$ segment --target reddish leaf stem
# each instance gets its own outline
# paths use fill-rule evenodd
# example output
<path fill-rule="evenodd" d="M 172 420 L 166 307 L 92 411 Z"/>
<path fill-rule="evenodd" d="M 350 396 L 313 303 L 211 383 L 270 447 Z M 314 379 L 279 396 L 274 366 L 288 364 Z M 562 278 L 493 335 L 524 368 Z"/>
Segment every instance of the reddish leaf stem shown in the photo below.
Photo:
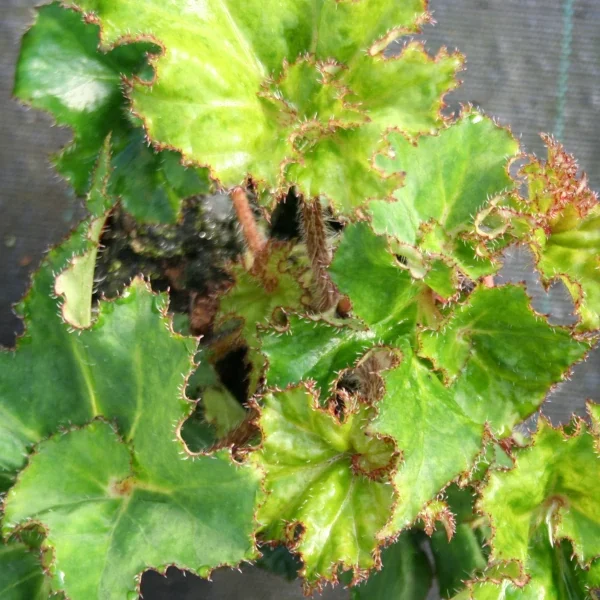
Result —
<path fill-rule="evenodd" d="M 330 309 L 336 304 L 338 297 L 337 291 L 327 272 L 327 268 L 331 260 L 331 254 L 328 246 L 326 229 L 320 204 L 318 201 L 304 201 L 302 205 L 302 217 L 305 241 L 313 275 L 315 298 L 314 305 L 315 309 L 321 312 Z"/>
<path fill-rule="evenodd" d="M 487 276 L 483 277 L 482 282 L 485 287 L 490 288 L 494 288 L 495 286 L 494 278 L 491 274 Z"/>
<path fill-rule="evenodd" d="M 260 255 L 265 245 L 265 240 L 258 228 L 246 193 L 244 189 L 240 187 L 236 187 L 231 193 L 232 201 L 245 239 L 249 249 L 255 257 Z"/>

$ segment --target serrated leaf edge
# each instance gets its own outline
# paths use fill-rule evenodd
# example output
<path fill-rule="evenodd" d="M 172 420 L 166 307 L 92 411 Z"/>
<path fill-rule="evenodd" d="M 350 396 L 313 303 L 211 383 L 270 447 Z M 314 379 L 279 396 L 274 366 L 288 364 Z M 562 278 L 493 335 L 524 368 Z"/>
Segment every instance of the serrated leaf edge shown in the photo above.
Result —
<path fill-rule="evenodd" d="M 490 476 L 489 470 L 478 486 L 478 492 L 479 496 L 473 510 L 479 515 L 488 519 L 491 531 L 491 535 L 488 544 L 492 552 L 487 567 L 508 567 L 512 565 L 517 565 L 519 572 L 519 577 L 506 576 L 494 577 L 485 574 L 481 577 L 465 581 L 465 584 L 470 591 L 472 599 L 473 586 L 479 583 L 484 583 L 488 582 L 496 585 L 500 585 L 507 580 L 511 581 L 516 587 L 522 588 L 528 584 L 531 578 L 524 565 L 520 559 L 504 560 L 494 560 L 493 556 L 494 548 L 494 540 L 496 528 L 492 516 L 482 507 L 483 493 Z M 540 430 L 542 425 L 560 433 L 565 441 L 579 436 L 588 434 L 593 436 L 597 442 L 596 446 L 597 458 L 600 459 L 599 434 L 581 417 L 574 415 L 569 426 L 573 431 L 567 432 L 565 426 L 554 426 L 545 415 L 541 414 L 530 444 L 522 448 L 517 449 L 513 459 L 513 467 L 509 469 L 503 469 L 506 473 L 518 468 L 518 459 L 521 452 L 532 450 L 535 446 L 536 440 L 535 436 Z M 582 562 L 577 551 L 577 545 L 573 539 L 568 536 L 563 536 L 557 541 L 564 540 L 571 542 L 573 550 L 573 556 L 583 570 L 588 570 L 593 562 L 600 558 L 600 554 L 590 557 L 588 561 Z M 592 400 L 586 403 L 589 418 L 591 418 L 591 410 Z"/>

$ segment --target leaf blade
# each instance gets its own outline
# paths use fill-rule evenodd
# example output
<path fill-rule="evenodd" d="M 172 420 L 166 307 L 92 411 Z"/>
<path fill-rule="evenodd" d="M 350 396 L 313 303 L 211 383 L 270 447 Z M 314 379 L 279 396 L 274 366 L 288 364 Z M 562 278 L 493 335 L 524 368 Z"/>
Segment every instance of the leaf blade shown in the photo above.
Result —
<path fill-rule="evenodd" d="M 148 147 L 142 132 L 127 115 L 127 108 L 122 91 L 122 77 L 145 76 L 148 70 L 146 55 L 157 51 L 157 46 L 150 43 L 139 43 L 120 46 L 105 54 L 98 50 L 99 30 L 97 25 L 83 22 L 79 14 L 54 2 L 38 9 L 35 23 L 24 36 L 16 72 L 14 95 L 34 107 L 50 112 L 59 124 L 73 129 L 73 140 L 55 159 L 56 168 L 73 186 L 77 194 L 84 195 L 90 190 L 91 177 L 106 137 L 111 133 L 113 150 L 110 192 L 121 197 L 125 209 L 141 221 L 173 223 L 178 219 L 183 199 L 195 194 L 207 193 L 210 188 L 206 170 L 185 168 L 180 164 L 181 156 L 172 151 L 156 152 Z"/>
<path fill-rule="evenodd" d="M 366 437 L 361 428 L 369 416 L 367 407 L 358 407 L 356 413 L 348 414 L 344 423 L 340 423 L 330 414 L 318 407 L 313 391 L 303 386 L 265 395 L 259 423 L 263 433 L 263 446 L 251 456 L 251 461 L 266 472 L 265 486 L 269 494 L 257 513 L 263 534 L 267 540 L 287 543 L 293 550 L 299 552 L 304 564 L 301 574 L 306 580 L 306 589 L 318 588 L 324 581 L 336 581 L 338 564 L 345 570 L 354 569 L 356 575 L 374 567 L 379 543 L 375 535 L 384 525 L 392 505 L 394 492 L 385 482 L 374 476 L 378 469 L 390 470 L 395 462 L 393 447 L 381 440 Z M 295 539 L 295 527 L 301 527 L 299 538 Z M 362 456 L 365 462 L 356 462 L 354 455 Z M 372 477 L 360 468 L 372 470 Z"/>

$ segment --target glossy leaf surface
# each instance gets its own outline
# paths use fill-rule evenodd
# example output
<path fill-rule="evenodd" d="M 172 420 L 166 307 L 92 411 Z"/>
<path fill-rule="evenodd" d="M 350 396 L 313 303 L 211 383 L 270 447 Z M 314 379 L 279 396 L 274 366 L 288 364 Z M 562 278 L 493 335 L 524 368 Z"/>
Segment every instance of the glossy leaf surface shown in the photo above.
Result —
<path fill-rule="evenodd" d="M 355 364 L 377 341 L 377 336 L 358 322 L 335 325 L 320 319 L 313 319 L 292 314 L 288 316 L 288 324 L 284 332 L 266 331 L 261 336 L 261 351 L 266 355 L 268 363 L 267 384 L 281 388 L 305 380 L 311 380 L 315 382 L 322 401 L 326 401 L 333 391 L 334 386 L 343 370 Z"/>
<path fill-rule="evenodd" d="M 448 390 L 432 371 L 411 354 L 408 348 L 403 351 L 402 362 L 398 367 L 382 374 L 385 392 L 377 405 L 378 414 L 371 427 L 371 431 L 393 438 L 403 458 L 393 479 L 398 495 L 392 518 L 386 529 L 386 534 L 391 535 L 409 526 L 415 519 L 426 503 L 454 478 L 471 469 L 481 449 L 484 430 L 483 425 L 475 421 L 460 405 L 452 389 Z"/>
<path fill-rule="evenodd" d="M 71 344 L 80 360 L 71 378 L 81 377 L 84 388 L 75 388 L 71 393 L 85 421 L 97 415 L 115 419 L 124 441 L 132 445 L 132 451 L 102 422 L 43 443 L 16 485 L 9 491 L 5 513 L 5 532 L 29 519 L 40 520 L 49 530 L 48 545 L 55 551 L 54 589 L 64 589 L 70 598 L 88 598 L 98 594 L 108 598 L 120 598 L 135 585 L 134 578 L 150 564 L 156 566 L 173 563 L 195 570 L 238 561 L 252 554 L 252 518 L 257 479 L 250 470 L 232 466 L 227 455 L 187 462 L 182 460 L 183 446 L 173 438 L 177 421 L 184 419 L 190 409 L 179 393 L 195 345 L 192 340 L 173 337 L 161 315 L 162 303 L 139 282 L 127 291 L 127 296 L 101 308 L 100 315 L 92 329 L 81 332 Z M 51 408 L 48 398 L 60 393 L 63 408 L 69 385 L 65 379 L 55 391 L 47 386 L 44 407 Z M 94 538 L 92 557 L 84 540 Z M 136 537 L 131 523 L 139 523 L 141 537 Z M 211 540 L 214 530 L 219 530 L 221 543 Z M 95 473 L 92 481 L 84 474 Z M 149 347 L 139 346 L 147 339 Z M 182 543 L 173 545 L 174 537 Z M 83 569 L 89 576 L 79 576 Z M 154 543 L 146 541 L 154 535 Z M 107 578 L 105 568 L 112 574 Z"/>
<path fill-rule="evenodd" d="M 429 359 L 441 370 L 457 401 L 470 417 L 480 423 L 488 422 L 496 432 L 502 435 L 507 434 L 514 424 L 536 410 L 553 384 L 560 381 L 571 365 L 582 358 L 589 349 L 587 344 L 574 340 L 567 329 L 550 326 L 545 319 L 531 311 L 529 298 L 522 287 L 508 285 L 490 289 L 481 286 L 471 294 L 466 302 L 450 311 L 445 321 L 435 330 L 422 332 L 420 339 L 420 355 Z M 538 359 L 544 355 L 544 362 Z"/>
<path fill-rule="evenodd" d="M 475 111 L 469 111 L 434 136 L 421 136 L 415 143 L 398 133 L 389 134 L 394 158 L 381 157 L 377 164 L 390 174 L 399 171 L 405 172 L 403 186 L 394 193 L 395 202 L 372 201 L 369 208 L 376 233 L 384 233 L 410 246 L 420 246 L 425 251 L 442 255 L 457 265 L 468 276 L 474 279 L 495 271 L 494 264 L 486 260 L 480 249 L 477 254 L 475 246 L 486 241 L 476 235 L 475 219 L 478 213 L 497 195 L 513 189 L 515 185 L 508 172 L 509 161 L 519 153 L 519 145 L 508 130 L 501 128 L 490 119 Z"/>
<path fill-rule="evenodd" d="M 425 3 L 421 0 L 392 3 L 385 0 L 354 2 L 275 1 L 239 3 L 211 1 L 192 7 L 182 1 L 166 4 L 153 0 L 140 9 L 130 0 L 121 0 L 108 4 L 95 0 L 80 0 L 76 6 L 99 21 L 105 50 L 127 38 L 135 27 L 139 40 L 154 41 L 165 49 L 155 62 L 156 77 L 152 84 L 136 81 L 130 93 L 134 111 L 141 116 L 153 142 L 176 149 L 196 164 L 209 166 L 213 175 L 226 188 L 241 184 L 247 175 L 267 189 L 280 190 L 295 182 L 300 193 L 325 199 L 346 216 L 371 197 L 387 197 L 393 187 L 370 166 L 387 129 L 392 126 L 414 133 L 433 130 L 443 123 L 439 111 L 444 93 L 456 86 L 454 74 L 462 65 L 461 57 L 441 52 L 435 61 L 428 58 L 421 46 L 412 45 L 396 59 L 383 60 L 382 51 L 399 35 L 416 31 L 425 17 Z M 393 91 L 406 90 L 400 97 Z"/>
<path fill-rule="evenodd" d="M 600 207 L 572 157 L 550 139 L 547 163 L 533 159 L 513 180 L 508 169 L 520 148 L 510 132 L 471 108 L 456 118 L 442 117 L 443 95 L 454 88 L 464 59 L 443 49 L 432 59 L 420 42 L 409 41 L 392 57 L 391 41 L 417 32 L 428 19 L 426 0 L 168 0 L 79 0 L 43 7 L 23 42 L 14 93 L 73 129 L 74 141 L 55 161 L 80 195 L 89 189 L 89 216 L 60 247 L 50 251 L 19 309 L 27 327 L 15 350 L 0 353 L 0 492 L 3 496 L 0 553 L 0 596 L 15 600 L 40 600 L 55 592 L 73 600 L 137 598 L 141 573 L 173 565 L 207 576 L 214 567 L 257 558 L 255 542 L 287 546 L 299 558 L 307 592 L 339 579 L 352 585 L 354 600 L 425 599 L 433 573 L 418 527 L 444 524 L 431 541 L 441 593 L 476 600 L 580 600 L 600 586 L 600 514 L 596 490 L 600 475 L 600 412 L 590 404 L 592 423 L 555 431 L 544 420 L 527 448 L 514 426 L 536 412 L 550 391 L 589 350 L 600 325 Z M 289 193 L 303 205 L 303 242 L 257 244 L 232 271 L 233 284 L 221 298 L 220 313 L 200 353 L 195 340 L 173 333 L 165 295 L 155 295 L 139 277 L 113 302 L 93 303 L 94 268 L 103 228 L 116 200 L 138 221 L 176 223 L 183 199 L 209 191 L 209 173 L 220 187 L 246 186 L 267 209 Z M 493 286 L 502 251 L 514 241 L 530 245 L 545 284 L 560 277 L 574 299 L 579 320 L 574 327 L 555 327 L 533 311 L 523 286 Z M 244 356 L 245 366 L 221 381 L 227 367 L 193 363 L 210 355 L 216 361 L 232 350 Z M 225 450 L 203 454 L 245 420 L 249 434 L 232 444 L 239 464 Z M 309 296 L 312 277 L 327 277 L 329 309 L 321 314 Z M 476 520 L 470 503 L 453 508 L 452 498 L 458 484 L 481 493 Z M 275 551 L 263 562 L 290 577 L 297 572 L 296 560 Z M 312 232 L 308 212 L 317 206 L 336 230 Z M 282 221 L 264 211 L 276 237 Z M 530 186 L 527 200 L 519 196 L 521 178 Z"/>
<path fill-rule="evenodd" d="M 582 431 L 571 437 L 566 437 L 562 431 L 554 429 L 542 419 L 531 447 L 521 450 L 517 454 L 517 465 L 512 471 L 492 473 L 483 492 L 480 508 L 490 516 L 494 530 L 492 542 L 492 560 L 518 560 L 525 563 L 527 559 L 528 540 L 539 519 L 551 524 L 552 539 L 558 540 L 567 538 L 572 540 L 575 553 L 583 565 L 600 555 L 600 506 L 596 497 L 595 484 L 600 476 L 600 461 L 594 452 L 594 436 L 581 425 Z"/>
<path fill-rule="evenodd" d="M 281 387 L 307 379 L 315 381 L 322 399 L 326 400 L 343 370 L 350 368 L 370 349 L 379 344 L 392 344 L 404 336 L 414 336 L 424 286 L 412 282 L 409 272 L 402 269 L 391 252 L 385 238 L 374 235 L 367 222 L 347 225 L 330 269 L 333 280 L 344 293 L 349 293 L 353 306 L 353 313 L 357 318 L 331 322 L 321 319 L 290 315 L 284 332 L 267 331 L 261 335 L 262 350 L 267 356 L 269 367 L 267 378 L 268 384 Z M 372 289 L 377 289 L 382 295 L 377 302 Z M 385 286 L 380 285 L 380 281 L 387 281 Z M 427 301 L 423 312 L 427 312 Z"/>
<path fill-rule="evenodd" d="M 73 142 L 55 158 L 57 169 L 73 186 L 77 194 L 85 194 L 89 189 L 91 175 L 107 134 L 111 134 L 114 153 L 112 164 L 114 170 L 109 187 L 111 193 L 121 197 L 125 208 L 139 220 L 153 222 L 175 222 L 179 214 L 181 200 L 192 195 L 209 192 L 209 184 L 206 171 L 184 168 L 180 163 L 181 157 L 174 152 L 156 152 L 148 147 L 142 131 L 129 117 L 123 93 L 122 77 L 151 76 L 146 57 L 147 53 L 157 51 L 156 44 L 140 43 L 121 46 L 105 54 L 98 50 L 99 37 L 98 26 L 84 23 L 78 13 L 53 4 L 39 8 L 36 21 L 23 40 L 16 76 L 14 93 L 20 99 L 34 107 L 50 111 L 59 124 L 72 127 L 74 135 Z"/>
<path fill-rule="evenodd" d="M 482 449 L 486 422 L 502 435 L 509 435 L 513 425 L 536 411 L 550 388 L 590 347 L 573 339 L 567 330 L 550 326 L 530 309 L 528 297 L 520 287 L 477 288 L 464 304 L 439 310 L 426 283 L 414 280 L 405 266 L 396 259 L 385 237 L 374 235 L 367 223 L 347 225 L 330 269 L 335 284 L 351 299 L 353 315 L 366 325 L 347 319 L 333 325 L 326 322 L 291 316 L 285 334 L 267 333 L 261 338 L 268 361 L 267 383 L 280 386 L 311 380 L 317 384 L 322 402 L 330 398 L 345 376 L 365 361 L 370 350 L 379 349 L 399 354 L 401 364 L 381 374 L 384 391 L 366 395 L 379 411 L 370 430 L 393 438 L 403 456 L 393 480 L 399 496 L 385 534 L 394 535 L 414 522 L 428 501 L 454 479 L 471 471 Z M 547 364 L 536 359 L 542 351 L 547 357 Z M 376 382 L 367 386 L 382 387 Z"/>
<path fill-rule="evenodd" d="M 177 429 L 193 407 L 181 394 L 196 350 L 196 340 L 175 335 L 166 314 L 166 297 L 154 295 L 139 278 L 115 302 L 101 302 L 91 327 L 74 332 L 59 311 L 61 300 L 53 295 L 55 273 L 61 270 L 71 282 L 73 264 L 88 265 L 90 269 L 75 269 L 77 282 L 93 279 L 93 262 L 76 263 L 96 243 L 90 236 L 100 217 L 94 213 L 62 245 L 51 251 L 33 280 L 32 288 L 20 308 L 27 329 L 14 351 L 0 353 L 0 454 L 3 489 L 9 488 L 33 445 L 36 451 L 8 494 L 4 505 L 3 532 L 6 537 L 33 520 L 43 526 L 48 536 L 43 546 L 53 553 L 50 569 L 53 590 L 62 591 L 73 600 L 94 598 L 123 598 L 136 588 L 136 578 L 149 566 L 161 567 L 173 563 L 206 575 L 211 568 L 254 557 L 254 506 L 260 478 L 250 467 L 235 466 L 226 452 L 188 462 Z M 94 188 L 89 205 L 91 212 L 104 210 L 111 200 Z M 73 296 L 71 287 L 66 285 L 65 307 L 82 306 L 85 294 Z M 104 185 L 108 159 L 105 153 L 96 178 Z M 219 541 L 213 539 L 214 531 L 219 531 Z"/>
<path fill-rule="evenodd" d="M 347 226 L 344 235 L 330 268 L 332 279 L 343 293 L 347 293 L 352 303 L 353 314 L 362 320 L 378 335 L 389 339 L 414 331 L 418 316 L 418 303 L 423 287 L 413 280 L 409 272 L 403 268 L 390 249 L 385 237 L 374 235 L 368 223 L 358 223 Z"/>
<path fill-rule="evenodd" d="M 54 588 L 64 590 L 70 598 L 123 598 L 136 587 L 135 580 L 148 566 L 179 565 L 206 575 L 209 569 L 224 563 L 235 563 L 251 552 L 252 543 L 248 526 L 251 521 L 253 494 L 246 494 L 252 487 L 251 477 L 232 466 L 227 455 L 220 455 L 197 462 L 181 460 L 177 443 L 165 436 L 160 455 L 149 456 L 144 450 L 142 431 L 149 423 L 142 423 L 133 443 L 134 456 L 109 424 L 97 421 L 81 429 L 57 436 L 41 443 L 16 485 L 8 494 L 4 526 L 5 532 L 30 519 L 42 523 L 48 533 L 48 546 L 55 552 L 51 570 Z M 214 531 L 219 531 L 219 539 L 214 539 Z"/>
<path fill-rule="evenodd" d="M 515 186 L 508 173 L 508 160 L 516 156 L 520 147 L 508 130 L 501 128 L 490 119 L 474 111 L 465 113 L 459 120 L 451 124 L 434 136 L 422 136 L 414 143 L 397 133 L 391 134 L 393 158 L 380 160 L 381 167 L 390 173 L 401 171 L 406 173 L 403 187 L 394 194 L 397 202 L 389 204 L 377 202 L 370 205 L 375 232 L 393 236 L 403 242 L 414 244 L 418 241 L 419 227 L 432 219 L 453 235 L 473 227 L 474 217 L 491 197 Z"/>
<path fill-rule="evenodd" d="M 558 600 L 588 597 L 589 589 L 599 585 L 597 559 L 600 555 L 600 506 L 596 492 L 597 482 L 600 477 L 600 460 L 596 454 L 594 437 L 581 422 L 578 431 L 569 437 L 561 430 L 555 430 L 542 418 L 530 447 L 518 451 L 515 468 L 506 472 L 492 472 L 482 492 L 479 508 L 490 517 L 492 529 L 490 568 L 483 576 L 500 582 L 503 576 L 512 578 L 500 583 L 487 582 L 470 584 L 470 594 L 474 599 L 519 598 L 549 598 Z"/>
<path fill-rule="evenodd" d="M 394 500 L 394 489 L 383 480 L 397 461 L 393 445 L 364 433 L 371 409 L 361 405 L 347 415 L 343 423 L 318 406 L 316 396 L 304 386 L 267 394 L 264 398 L 259 423 L 263 433 L 262 447 L 251 456 L 251 461 L 265 471 L 266 501 L 258 510 L 258 519 L 262 525 L 261 534 L 266 540 L 285 542 L 300 554 L 304 564 L 302 572 L 309 588 L 337 578 L 337 565 L 355 570 L 355 577 L 374 567 L 378 544 L 377 535 L 386 522 Z"/>

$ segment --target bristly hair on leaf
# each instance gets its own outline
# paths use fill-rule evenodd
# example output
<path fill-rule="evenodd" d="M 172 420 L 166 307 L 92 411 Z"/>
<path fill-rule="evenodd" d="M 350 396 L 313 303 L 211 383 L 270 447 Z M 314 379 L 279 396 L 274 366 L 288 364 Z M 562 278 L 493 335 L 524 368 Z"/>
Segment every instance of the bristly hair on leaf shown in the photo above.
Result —
<path fill-rule="evenodd" d="M 384 58 L 383 53 L 394 38 L 419 31 L 427 16 L 424 0 L 340 2 L 328 0 L 317 5 L 306 0 L 278 2 L 246 2 L 242 11 L 236 3 L 208 2 L 199 11 L 153 1 L 134 15 L 127 0 L 107 4 L 93 0 L 82 0 L 72 5 L 88 20 L 100 26 L 101 48 L 106 51 L 135 42 L 155 43 L 161 50 L 148 59 L 154 70 L 152 79 L 132 78 L 128 93 L 134 114 L 140 119 L 156 148 L 178 150 L 188 162 L 209 168 L 212 178 L 227 190 L 240 185 L 248 178 L 277 198 L 294 185 L 302 196 L 327 202 L 339 215 L 350 216 L 369 199 L 387 198 L 399 184 L 398 178 L 383 175 L 372 163 L 376 154 L 385 149 L 385 134 L 392 127 L 412 135 L 431 132 L 443 124 L 443 95 L 456 86 L 456 73 L 462 66 L 462 56 L 443 52 L 431 60 L 421 44 L 411 43 L 396 57 Z M 396 95 L 396 89 L 411 89 L 410 94 Z M 265 27 L 254 26 L 259 18 Z M 264 196 L 270 205 L 273 197 Z"/>
<path fill-rule="evenodd" d="M 300 574 L 308 594 L 339 581 L 352 587 L 353 600 L 426 600 L 434 576 L 444 596 L 463 600 L 592 599 L 600 583 L 600 409 L 589 402 L 590 420 L 555 429 L 542 417 L 530 439 L 516 428 L 537 412 L 549 394 L 589 352 L 600 333 L 600 202 L 562 144 L 545 135 L 547 161 L 525 156 L 510 130 L 470 105 L 451 117 L 442 113 L 445 95 L 456 87 L 464 58 L 443 48 L 434 57 L 412 36 L 431 20 L 425 0 L 143 0 L 76 0 L 42 7 L 24 38 L 16 71 L 15 96 L 73 129 L 73 141 L 54 159 L 58 170 L 87 201 L 88 217 L 44 259 L 17 311 L 26 327 L 14 350 L 0 351 L 0 596 L 9 600 L 122 600 L 139 596 L 142 574 L 151 568 L 164 574 L 170 565 L 208 578 L 214 568 L 254 561 L 265 546 L 276 545 L 282 553 L 261 562 L 275 571 Z M 228 283 L 202 297 L 192 264 L 204 261 L 205 212 L 214 190 L 227 193 L 248 247 L 234 264 L 212 265 Z M 495 282 L 508 246 L 526 243 L 545 284 L 562 279 L 574 301 L 577 323 L 559 327 L 533 309 L 526 286 Z M 97 256 L 105 243 L 126 263 L 132 280 L 111 300 L 94 295 Z M 151 230 L 157 246 L 171 248 L 183 208 L 193 204 L 199 211 L 182 215 L 187 239 L 155 260 L 159 276 L 138 259 L 139 226 Z M 286 198 L 293 208 L 285 235 L 278 228 Z M 115 216 L 122 215 L 123 252 Z M 518 159 L 529 162 L 512 176 Z"/>

